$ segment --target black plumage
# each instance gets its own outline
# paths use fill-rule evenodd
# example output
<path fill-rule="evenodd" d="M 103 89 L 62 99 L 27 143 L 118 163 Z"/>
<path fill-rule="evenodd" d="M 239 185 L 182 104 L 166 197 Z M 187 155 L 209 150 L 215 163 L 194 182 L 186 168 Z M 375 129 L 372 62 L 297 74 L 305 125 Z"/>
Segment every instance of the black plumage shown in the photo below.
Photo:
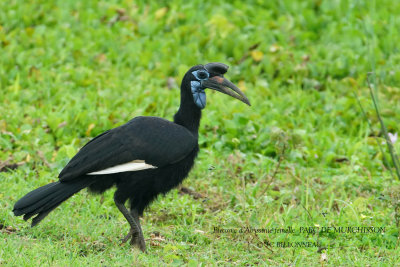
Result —
<path fill-rule="evenodd" d="M 131 244 L 136 245 L 144 252 L 145 245 L 139 219 L 145 209 L 159 194 L 167 192 L 182 182 L 192 168 L 199 149 L 198 144 L 198 132 L 201 115 L 201 111 L 205 106 L 206 102 L 205 89 L 210 88 L 232 96 L 249 105 L 249 101 L 243 93 L 223 76 L 229 67 L 221 63 L 210 63 L 204 66 L 200 65 L 191 68 L 184 76 L 181 86 L 181 103 L 173 122 L 158 117 L 137 117 L 122 126 L 106 131 L 90 141 L 72 158 L 59 175 L 59 181 L 43 186 L 27 194 L 16 203 L 13 210 L 16 216 L 23 215 L 24 221 L 34 216 L 32 220 L 32 226 L 36 225 L 54 209 L 64 201 L 74 194 L 87 187 L 92 192 L 101 193 L 113 186 L 117 187 L 114 197 L 115 203 L 130 225 L 131 229 L 129 233 L 123 240 L 124 243 L 131 238 Z M 130 213 L 126 208 L 124 204 L 128 199 L 130 204 Z"/>

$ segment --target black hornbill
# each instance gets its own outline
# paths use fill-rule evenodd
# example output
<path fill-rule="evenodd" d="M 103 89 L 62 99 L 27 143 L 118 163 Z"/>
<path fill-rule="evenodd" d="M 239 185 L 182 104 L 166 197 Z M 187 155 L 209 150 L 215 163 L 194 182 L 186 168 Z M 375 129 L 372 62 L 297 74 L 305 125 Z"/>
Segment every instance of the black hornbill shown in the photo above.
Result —
<path fill-rule="evenodd" d="M 36 225 L 61 203 L 82 189 L 88 187 L 91 192 L 102 193 L 113 186 L 117 187 L 114 197 L 115 204 L 128 222 L 131 228 L 123 243 L 130 239 L 130 243 L 145 251 L 145 243 L 139 219 L 146 207 L 161 193 L 165 193 L 180 184 L 188 174 L 193 165 L 199 149 L 198 142 L 198 131 L 201 115 L 201 111 L 206 105 L 206 98 L 205 89 L 209 88 L 231 96 L 249 105 L 249 100 L 237 87 L 223 76 L 228 70 L 228 66 L 221 63 L 208 63 L 210 64 L 193 66 L 184 76 L 181 86 L 181 103 L 173 122 L 157 117 L 136 117 L 123 125 L 105 132 L 92 139 L 71 159 L 58 176 L 59 181 L 48 184 L 28 193 L 15 204 L 13 211 L 16 216 L 23 215 L 23 219 L 27 220 L 33 216 L 32 226 Z M 124 205 L 128 198 L 130 203 L 130 212 Z"/>

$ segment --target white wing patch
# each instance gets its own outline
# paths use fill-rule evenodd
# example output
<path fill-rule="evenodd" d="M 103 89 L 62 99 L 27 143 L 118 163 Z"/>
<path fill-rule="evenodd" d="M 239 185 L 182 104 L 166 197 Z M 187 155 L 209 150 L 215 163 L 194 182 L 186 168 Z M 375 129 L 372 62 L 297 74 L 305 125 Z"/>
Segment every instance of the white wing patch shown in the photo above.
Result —
<path fill-rule="evenodd" d="M 98 175 L 109 174 L 125 172 L 134 171 L 157 168 L 158 167 L 145 163 L 145 161 L 143 160 L 135 160 L 130 162 L 115 166 L 107 168 L 103 170 L 89 173 L 86 175 Z"/>

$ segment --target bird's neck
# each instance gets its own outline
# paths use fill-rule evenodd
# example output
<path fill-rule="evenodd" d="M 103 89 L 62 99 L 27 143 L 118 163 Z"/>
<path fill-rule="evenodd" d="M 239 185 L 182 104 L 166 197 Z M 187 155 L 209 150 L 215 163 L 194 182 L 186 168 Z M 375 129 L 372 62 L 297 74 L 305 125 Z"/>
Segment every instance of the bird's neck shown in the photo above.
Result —
<path fill-rule="evenodd" d="M 201 116 L 201 111 L 195 104 L 193 100 L 193 96 L 192 95 L 188 95 L 183 92 L 181 92 L 181 103 L 179 109 L 175 115 L 174 118 L 174 122 L 188 129 L 193 134 L 197 137 L 198 136 L 198 132 Z"/>

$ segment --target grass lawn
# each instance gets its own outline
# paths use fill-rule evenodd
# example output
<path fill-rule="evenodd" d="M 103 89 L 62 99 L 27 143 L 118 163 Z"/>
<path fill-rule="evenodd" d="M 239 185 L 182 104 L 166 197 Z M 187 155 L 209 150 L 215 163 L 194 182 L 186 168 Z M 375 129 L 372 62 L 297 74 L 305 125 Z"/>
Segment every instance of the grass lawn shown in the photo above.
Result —
<path fill-rule="evenodd" d="M 400 10 L 400 2 L 392 0 L 368 1 L 335 0 L 229 1 L 225 3 L 201 1 L 82 1 L 34 1 L 8 0 L 0 3 L 0 266 L 161 266 L 166 264 L 195 266 L 224 265 L 355 266 L 392 266 L 400 261 L 399 235 L 400 217 L 400 182 L 390 172 L 393 166 L 385 144 L 381 153 L 378 145 L 384 141 L 369 94 L 366 80 L 368 72 L 374 71 L 378 80 L 375 87 L 384 121 L 390 133 L 398 133 L 400 116 L 400 17 L 393 10 Z M 200 152 L 195 167 L 182 186 L 157 199 L 145 213 L 142 224 L 147 244 L 146 255 L 126 244 L 120 246 L 120 240 L 130 229 L 113 202 L 113 189 L 103 196 L 93 195 L 83 190 L 64 203 L 35 228 L 12 214 L 13 203 L 29 191 L 53 181 L 71 157 L 90 139 L 108 129 L 118 126 L 139 115 L 156 116 L 172 119 L 179 105 L 179 86 L 184 73 L 194 64 L 222 61 L 231 66 L 226 76 L 243 90 L 252 103 L 252 108 L 226 95 L 208 91 L 208 103 L 203 113 L 200 130 Z M 358 105 L 358 97 L 371 123 L 371 128 Z"/>

